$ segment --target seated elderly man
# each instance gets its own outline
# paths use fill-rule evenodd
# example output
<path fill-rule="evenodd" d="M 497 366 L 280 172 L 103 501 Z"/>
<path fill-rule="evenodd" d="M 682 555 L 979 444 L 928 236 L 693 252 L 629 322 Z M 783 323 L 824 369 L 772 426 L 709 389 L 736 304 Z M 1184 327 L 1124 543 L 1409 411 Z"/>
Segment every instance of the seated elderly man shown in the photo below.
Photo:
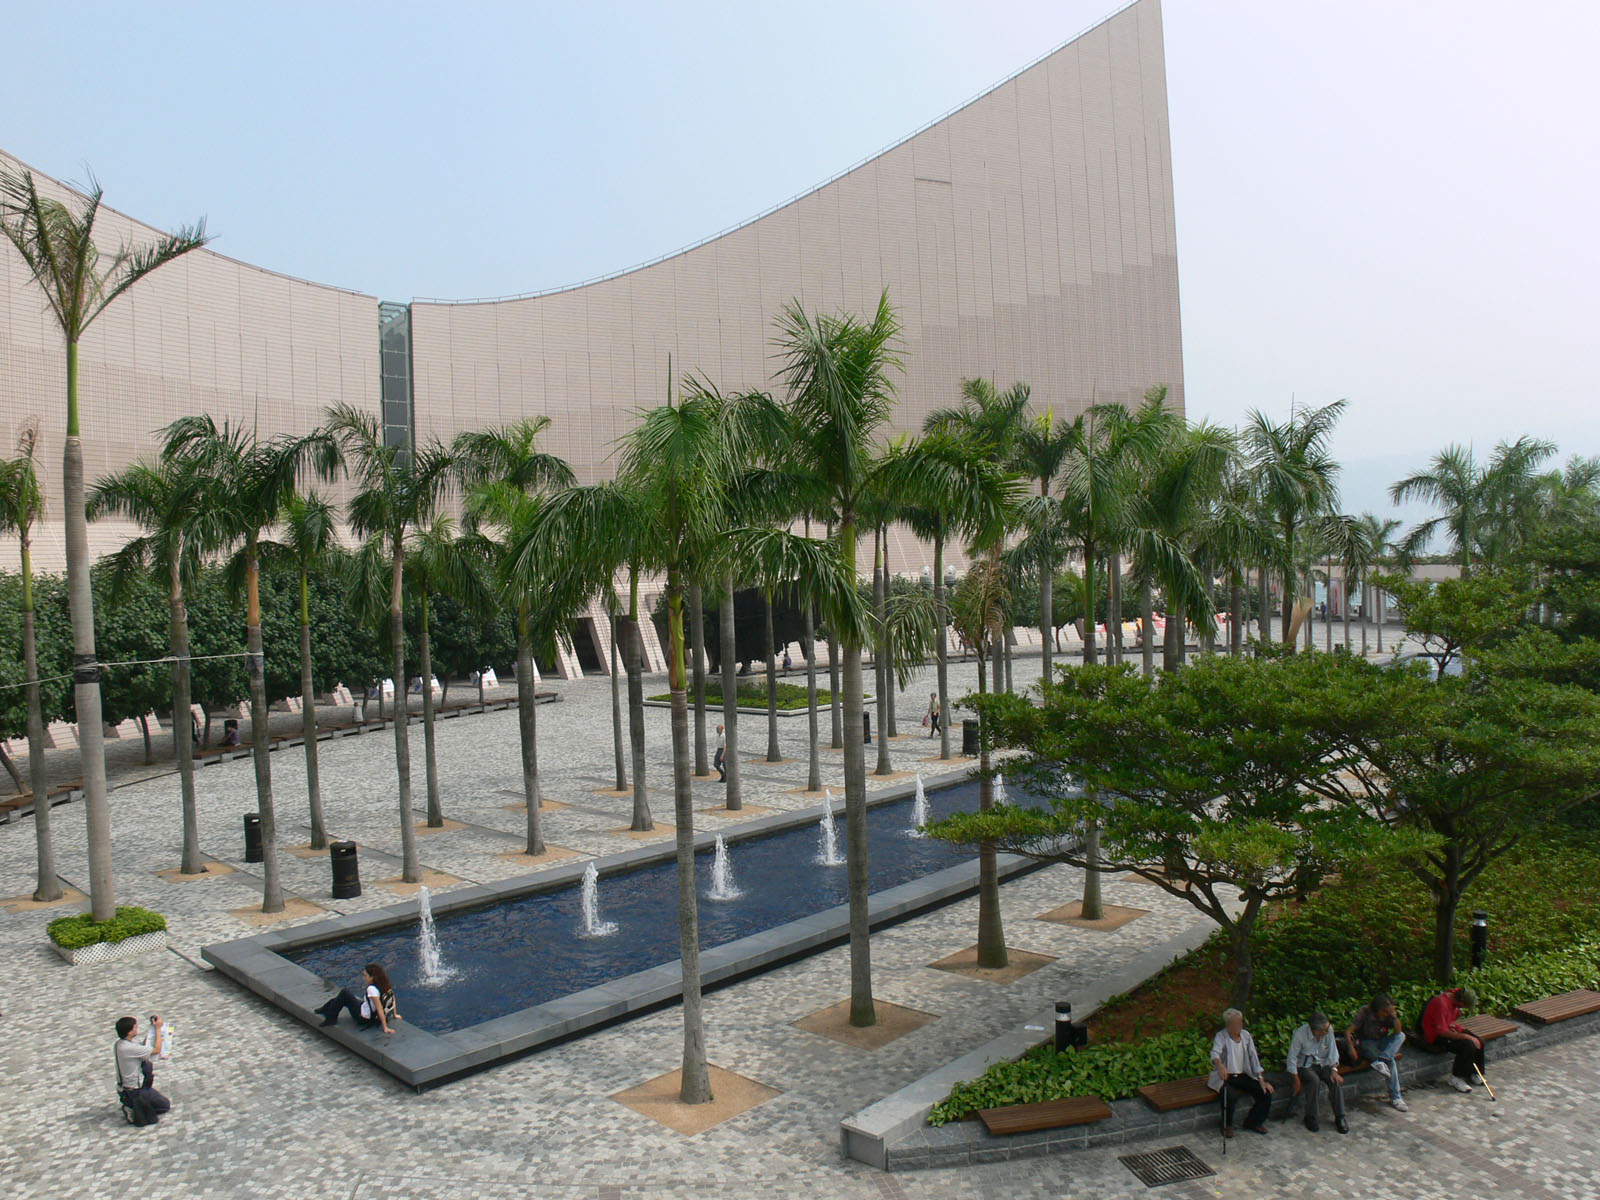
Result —
<path fill-rule="evenodd" d="M 1338 1070 L 1339 1057 L 1336 1042 L 1327 1016 L 1318 1010 L 1312 1013 L 1306 1022 L 1296 1029 L 1292 1037 L 1287 1057 L 1287 1069 L 1294 1077 L 1294 1094 L 1298 1097 L 1304 1091 L 1306 1103 L 1305 1126 L 1311 1132 L 1319 1131 L 1318 1110 L 1319 1093 L 1325 1088 L 1338 1131 L 1342 1134 L 1348 1133 L 1342 1089 L 1343 1078 Z"/>
<path fill-rule="evenodd" d="M 1232 1137 L 1235 1111 L 1240 1095 L 1252 1097 L 1252 1105 L 1244 1125 L 1247 1130 L 1262 1135 L 1268 1133 L 1265 1124 L 1270 1108 L 1273 1085 L 1266 1081 L 1253 1038 L 1245 1028 L 1243 1014 L 1233 1007 L 1223 1012 L 1224 1027 L 1215 1034 L 1211 1051 L 1212 1069 L 1207 1086 L 1218 1093 L 1223 1110 L 1223 1137 Z"/>

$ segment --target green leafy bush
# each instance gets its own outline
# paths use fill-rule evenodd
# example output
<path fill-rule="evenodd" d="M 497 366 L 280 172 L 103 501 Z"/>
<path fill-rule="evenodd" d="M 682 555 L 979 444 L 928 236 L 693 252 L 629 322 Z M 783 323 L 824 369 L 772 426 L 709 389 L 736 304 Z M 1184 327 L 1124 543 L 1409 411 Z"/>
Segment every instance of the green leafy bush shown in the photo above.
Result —
<path fill-rule="evenodd" d="M 65 949 L 79 949 L 98 943 L 116 943 L 140 935 L 164 931 L 167 927 L 166 919 L 159 913 L 137 906 L 119 906 L 111 920 L 97 923 L 89 913 L 59 918 L 48 925 L 48 933 L 53 942 Z"/>
<path fill-rule="evenodd" d="M 775 688 L 778 709 L 786 711 L 804 710 L 808 705 L 808 695 L 805 687 L 778 681 Z M 742 707 L 764 708 L 767 703 L 767 689 L 762 683 L 741 683 L 736 690 L 737 703 Z M 723 700 L 720 685 L 708 684 L 706 691 L 707 706 L 720 706 Z M 818 688 L 817 697 L 818 708 L 831 704 L 832 693 L 827 690 Z M 648 697 L 651 701 L 664 702 L 671 701 L 669 692 Z"/>

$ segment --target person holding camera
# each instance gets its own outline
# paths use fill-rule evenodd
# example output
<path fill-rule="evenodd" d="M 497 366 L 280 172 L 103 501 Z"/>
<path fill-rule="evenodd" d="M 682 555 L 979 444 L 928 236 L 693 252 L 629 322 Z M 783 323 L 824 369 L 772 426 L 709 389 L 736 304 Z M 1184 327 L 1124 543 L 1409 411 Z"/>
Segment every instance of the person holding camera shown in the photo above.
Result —
<path fill-rule="evenodd" d="M 165 1032 L 164 1021 L 157 1015 L 150 1020 L 154 1036 L 150 1044 L 138 1039 L 139 1025 L 136 1017 L 124 1016 L 117 1020 L 115 1027 L 116 1034 L 115 1055 L 119 1086 L 130 1101 L 136 1099 L 149 1106 L 152 1113 L 151 1122 L 171 1109 L 171 1101 L 153 1088 L 152 1058 L 161 1053 Z"/>

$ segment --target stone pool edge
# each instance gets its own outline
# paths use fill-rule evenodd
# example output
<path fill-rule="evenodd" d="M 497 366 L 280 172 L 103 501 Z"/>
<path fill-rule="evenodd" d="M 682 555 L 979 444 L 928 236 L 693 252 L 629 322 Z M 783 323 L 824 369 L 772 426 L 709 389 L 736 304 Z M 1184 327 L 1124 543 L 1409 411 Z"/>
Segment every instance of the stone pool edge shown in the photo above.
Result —
<path fill-rule="evenodd" d="M 290 952 L 415 921 L 416 902 L 405 902 L 203 947 L 201 957 L 228 977 L 416 1090 L 443 1083 L 530 1051 L 677 1001 L 681 996 L 681 966 L 676 960 L 458 1031 L 437 1035 L 401 1022 L 392 1035 L 357 1028 L 349 1021 L 323 1030 L 314 1009 L 329 997 L 321 978 L 285 957 Z M 701 952 L 702 987 L 706 990 L 817 952 L 848 940 L 848 908 L 846 903 Z M 670 843 L 560 865 L 527 875 L 451 890 L 432 899 L 435 917 L 575 884 L 591 861 L 603 875 L 674 859 L 675 847 Z M 874 929 L 887 926 L 970 895 L 978 889 L 978 863 L 973 859 L 870 896 L 869 920 Z M 815 823 L 821 808 L 775 814 L 720 832 L 738 841 Z M 1002 881 L 1038 869 L 1039 864 L 1014 856 L 998 856 Z M 915 793 L 913 783 L 890 787 L 869 798 L 869 807 L 900 801 Z M 696 851 L 714 846 L 716 833 L 696 833 Z M 959 777 L 929 789 L 935 791 L 969 781 Z"/>

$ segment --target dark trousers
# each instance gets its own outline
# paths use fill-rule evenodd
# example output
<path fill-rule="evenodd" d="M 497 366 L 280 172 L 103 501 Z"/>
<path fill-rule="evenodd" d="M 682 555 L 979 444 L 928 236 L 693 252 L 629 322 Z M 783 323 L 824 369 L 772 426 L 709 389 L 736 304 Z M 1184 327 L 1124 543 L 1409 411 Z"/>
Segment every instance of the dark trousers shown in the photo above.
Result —
<path fill-rule="evenodd" d="M 930 737 L 939 733 L 941 726 L 940 716 L 936 713 L 931 715 L 930 722 Z"/>
<path fill-rule="evenodd" d="M 327 1020 L 336 1021 L 340 1012 L 347 1009 L 360 1025 L 365 1026 L 376 1024 L 376 1017 L 363 1017 L 360 1010 L 361 1000 L 349 988 L 342 988 L 338 994 L 316 1011 Z"/>
<path fill-rule="evenodd" d="M 1270 1098 L 1256 1078 L 1243 1075 L 1233 1075 L 1228 1078 L 1219 1094 L 1219 1099 L 1224 1109 L 1223 1120 L 1224 1126 L 1230 1128 L 1234 1125 L 1235 1110 L 1240 1099 L 1247 1096 L 1252 1098 L 1252 1104 L 1245 1121 L 1247 1127 L 1259 1127 L 1264 1125 L 1270 1110 Z"/>
<path fill-rule="evenodd" d="M 1468 1037 L 1442 1033 L 1432 1044 L 1436 1048 L 1454 1050 L 1455 1058 L 1452 1073 L 1461 1079 L 1475 1082 L 1477 1077 L 1474 1067 L 1479 1072 L 1483 1071 L 1485 1063 L 1483 1049 Z"/>
<path fill-rule="evenodd" d="M 725 748 L 719 746 L 714 755 L 713 766 L 719 773 L 720 781 L 726 781 L 725 758 Z"/>
<path fill-rule="evenodd" d="M 169 1112 L 171 1108 L 170 1100 L 150 1086 L 146 1086 L 136 1090 L 136 1094 L 148 1102 L 157 1114 L 163 1114 Z"/>
<path fill-rule="evenodd" d="M 1320 1065 L 1308 1065 L 1300 1068 L 1298 1073 L 1306 1106 L 1305 1111 L 1307 1119 L 1315 1119 L 1318 1109 L 1319 1092 L 1326 1087 L 1331 1110 L 1336 1118 L 1343 1118 L 1345 1114 L 1344 1100 L 1341 1087 L 1332 1081 L 1332 1067 Z"/>

